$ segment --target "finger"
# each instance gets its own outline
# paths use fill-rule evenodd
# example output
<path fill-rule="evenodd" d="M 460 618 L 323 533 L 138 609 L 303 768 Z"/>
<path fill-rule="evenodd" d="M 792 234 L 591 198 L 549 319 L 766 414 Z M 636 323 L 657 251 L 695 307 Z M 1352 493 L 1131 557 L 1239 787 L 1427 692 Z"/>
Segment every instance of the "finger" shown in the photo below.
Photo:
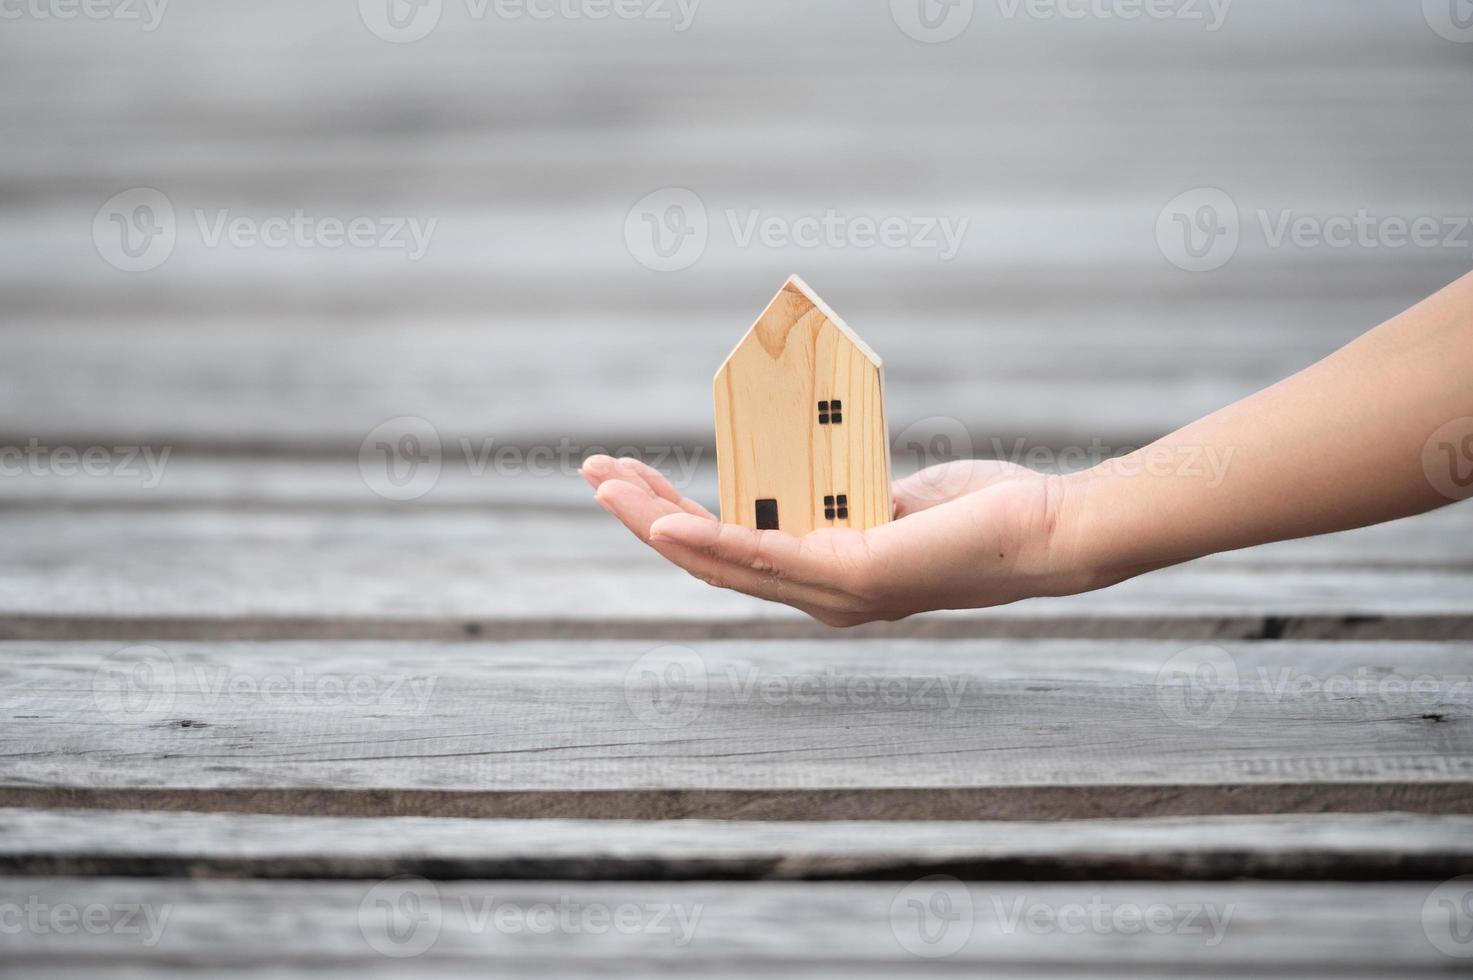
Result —
<path fill-rule="evenodd" d="M 626 457 L 618 460 L 617 464 L 621 472 L 627 476 L 640 479 L 657 495 L 676 504 L 686 511 L 716 521 L 715 515 L 697 502 L 684 497 L 662 472 L 640 460 Z"/>
<path fill-rule="evenodd" d="M 995 460 L 960 460 L 929 467 L 895 482 L 892 487 L 897 519 L 927 510 L 961 496 L 984 488 L 1016 471 L 1014 465 Z"/>
<path fill-rule="evenodd" d="M 842 608 L 839 604 L 841 597 L 836 593 L 807 584 L 789 581 L 777 574 L 760 572 L 748 567 L 721 560 L 702 551 L 666 540 L 653 539 L 650 544 L 661 555 L 696 578 L 714 587 L 728 589 L 758 598 L 792 606 L 809 615 L 826 621 Z"/>
<path fill-rule="evenodd" d="M 713 520 L 715 516 L 698 502 L 682 497 L 666 477 L 657 470 L 638 460 L 626 457 L 617 459 L 604 455 L 594 455 L 585 460 L 580 471 L 586 481 L 596 489 L 604 482 L 612 479 L 623 480 L 675 504 L 684 511 Z"/>
<path fill-rule="evenodd" d="M 705 526 L 716 527 L 716 522 L 677 510 L 674 504 L 621 479 L 609 479 L 600 485 L 595 498 L 637 536 L 653 545 L 656 551 L 694 576 L 711 585 L 790 605 L 818 618 L 841 606 L 842 594 L 834 590 L 789 581 L 777 571 L 762 571 L 726 560 L 670 540 L 656 540 L 651 537 L 650 525 L 666 516 Z"/>
<path fill-rule="evenodd" d="M 650 526 L 661 517 L 672 514 L 685 514 L 676 505 L 655 495 L 648 490 L 621 479 L 608 479 L 600 484 L 595 494 L 597 502 L 616 517 L 633 533 L 643 541 L 650 541 Z"/>
<path fill-rule="evenodd" d="M 587 482 L 596 490 L 602 482 L 615 476 L 615 459 L 607 455 L 597 454 L 585 459 L 580 468 L 580 473 Z"/>
<path fill-rule="evenodd" d="M 768 530 L 759 531 L 737 525 L 708 521 L 683 513 L 659 518 L 650 529 L 651 542 L 667 542 L 703 552 L 722 561 L 764 573 L 773 573 L 794 582 L 817 584 L 835 580 L 840 564 L 831 549 L 827 556 L 820 554 L 816 547 L 805 546 L 804 541 L 784 532 Z"/>

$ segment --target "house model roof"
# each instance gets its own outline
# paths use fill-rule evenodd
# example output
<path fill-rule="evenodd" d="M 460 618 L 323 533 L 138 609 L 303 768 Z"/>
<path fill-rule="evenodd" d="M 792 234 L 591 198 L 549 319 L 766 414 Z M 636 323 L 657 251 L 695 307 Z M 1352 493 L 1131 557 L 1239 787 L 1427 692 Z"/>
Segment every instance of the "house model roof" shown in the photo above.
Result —
<path fill-rule="evenodd" d="M 759 317 L 733 348 L 716 372 L 718 378 L 726 370 L 733 355 L 751 341 L 762 342 L 757 335 L 758 328 L 771 317 L 775 315 L 780 304 L 789 305 L 787 312 L 790 322 L 800 319 L 809 312 L 804 306 L 815 309 L 850 341 L 860 353 L 877 367 L 883 367 L 883 360 L 812 289 L 803 279 L 796 275 L 791 275 L 782 288 Z"/>

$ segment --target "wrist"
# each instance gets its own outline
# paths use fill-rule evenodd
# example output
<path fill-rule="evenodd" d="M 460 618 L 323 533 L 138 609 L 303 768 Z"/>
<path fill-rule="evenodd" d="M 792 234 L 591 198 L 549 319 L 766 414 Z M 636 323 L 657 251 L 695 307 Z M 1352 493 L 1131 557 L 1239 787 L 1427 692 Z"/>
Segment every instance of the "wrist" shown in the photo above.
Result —
<path fill-rule="evenodd" d="M 1048 551 L 1055 595 L 1072 595 L 1091 591 L 1113 585 L 1145 570 L 1132 571 L 1125 567 L 1114 545 L 1109 523 L 1101 517 L 1109 511 L 1117 488 L 1111 474 L 1092 469 L 1051 478 L 1049 494 L 1051 508 Z"/>

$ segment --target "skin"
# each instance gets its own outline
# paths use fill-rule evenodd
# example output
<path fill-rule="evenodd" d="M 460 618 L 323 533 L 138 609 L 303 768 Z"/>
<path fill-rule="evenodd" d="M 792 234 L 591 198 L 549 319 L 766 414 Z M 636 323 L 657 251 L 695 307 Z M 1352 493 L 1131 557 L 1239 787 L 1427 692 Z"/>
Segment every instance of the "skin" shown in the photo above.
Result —
<path fill-rule="evenodd" d="M 1298 374 L 1218 411 L 1134 453 L 1072 475 L 1045 474 L 997 461 L 960 461 L 925 470 L 894 484 L 895 521 L 870 530 L 822 529 L 802 538 L 722 523 L 700 504 L 683 497 L 661 473 L 637 460 L 592 456 L 582 467 L 599 503 L 658 553 L 706 583 L 792 606 L 831 626 L 846 627 L 933 610 L 990 607 L 1029 597 L 1069 595 L 1104 587 L 1146 572 L 1221 551 L 1352 528 L 1421 513 L 1456 500 L 1428 478 L 1448 450 L 1433 434 L 1453 431 L 1465 465 L 1473 465 L 1473 442 L 1460 438 L 1473 432 L 1473 280 L 1472 273 Z"/>

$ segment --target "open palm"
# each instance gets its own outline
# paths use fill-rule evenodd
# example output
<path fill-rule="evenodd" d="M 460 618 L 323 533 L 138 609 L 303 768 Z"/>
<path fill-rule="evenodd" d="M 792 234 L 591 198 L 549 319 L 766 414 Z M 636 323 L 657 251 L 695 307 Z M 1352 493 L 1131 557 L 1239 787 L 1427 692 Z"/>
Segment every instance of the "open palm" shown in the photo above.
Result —
<path fill-rule="evenodd" d="M 827 527 L 799 539 L 782 531 L 759 531 L 724 523 L 700 504 L 682 496 L 661 473 L 638 460 L 593 456 L 584 463 L 582 474 L 595 489 L 597 501 L 658 553 L 708 584 L 791 605 L 831 626 L 851 626 L 882 619 L 893 620 L 926 610 L 991 606 L 1034 595 L 1054 594 L 1053 532 L 1058 508 L 1057 479 L 1012 464 L 990 461 L 959 461 L 930 468 L 893 484 L 896 520 L 867 531 Z"/>

